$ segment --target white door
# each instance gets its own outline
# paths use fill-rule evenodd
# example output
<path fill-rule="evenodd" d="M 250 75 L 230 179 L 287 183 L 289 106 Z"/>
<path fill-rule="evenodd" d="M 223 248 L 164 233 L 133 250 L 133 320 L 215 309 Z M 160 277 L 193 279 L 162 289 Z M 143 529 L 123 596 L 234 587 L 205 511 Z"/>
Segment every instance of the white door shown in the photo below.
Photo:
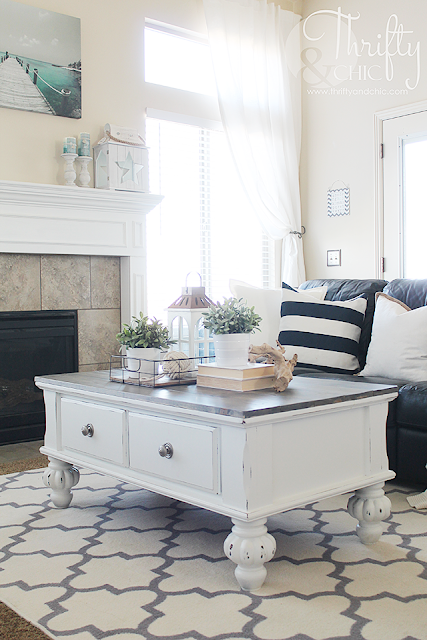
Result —
<path fill-rule="evenodd" d="M 415 113 L 383 120 L 383 200 L 384 204 L 383 223 L 383 233 L 384 279 L 389 280 L 396 278 L 427 278 L 427 111 Z"/>

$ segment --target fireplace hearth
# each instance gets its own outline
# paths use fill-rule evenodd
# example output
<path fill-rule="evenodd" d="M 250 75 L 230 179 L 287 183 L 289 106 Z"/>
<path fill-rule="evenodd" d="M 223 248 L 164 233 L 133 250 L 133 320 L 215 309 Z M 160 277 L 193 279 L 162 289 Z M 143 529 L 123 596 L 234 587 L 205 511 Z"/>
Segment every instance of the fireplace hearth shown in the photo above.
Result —
<path fill-rule="evenodd" d="M 43 394 L 34 384 L 34 376 L 74 372 L 78 370 L 78 351 L 77 310 L 35 311 L 0 312 L 0 444 L 29 441 L 44 438 L 45 416 Z"/>
<path fill-rule="evenodd" d="M 2 233 L 0 239 L 0 314 L 19 312 L 77 309 L 79 332 L 79 355 L 77 364 L 77 337 L 73 349 L 76 360 L 70 370 L 90 371 L 108 367 L 110 355 L 117 352 L 118 344 L 115 337 L 122 323 L 130 323 L 131 317 L 146 309 L 146 215 L 163 200 L 163 196 L 148 193 L 76 188 L 59 185 L 48 185 L 0 180 L 0 217 Z M 4 373 L 4 353 L 0 351 L 0 442 L 38 439 L 44 430 L 44 415 L 41 402 L 33 402 L 33 376 L 59 370 L 35 368 L 33 372 L 11 378 Z M 24 418 L 17 413 L 18 404 L 22 414 L 32 414 L 30 426 L 24 424 Z M 0 340 L 3 349 L 8 339 Z M 12 392 L 10 380 L 14 383 Z"/>

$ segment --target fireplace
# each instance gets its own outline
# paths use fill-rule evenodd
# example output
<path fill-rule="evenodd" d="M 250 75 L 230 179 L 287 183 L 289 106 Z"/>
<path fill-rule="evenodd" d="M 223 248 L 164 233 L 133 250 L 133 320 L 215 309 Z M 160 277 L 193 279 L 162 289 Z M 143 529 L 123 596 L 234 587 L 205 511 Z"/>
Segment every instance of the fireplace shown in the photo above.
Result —
<path fill-rule="evenodd" d="M 130 192 L 13 182 L 0 180 L 0 221 L 2 232 L 0 238 L 0 254 L 47 255 L 109 257 L 114 256 L 120 260 L 121 295 L 120 308 L 122 323 L 129 323 L 133 316 L 146 309 L 146 233 L 145 216 L 162 201 L 163 196 L 149 193 Z M 9 311 L 1 308 L 2 291 L 0 286 L 0 310 Z"/>
<path fill-rule="evenodd" d="M 72 348 L 63 337 L 62 351 L 74 351 L 74 364 L 64 364 L 64 371 L 88 371 L 107 368 L 110 356 L 119 347 L 115 335 L 120 329 L 120 324 L 131 322 L 131 317 L 146 309 L 146 235 L 145 216 L 162 201 L 162 196 L 148 193 L 130 192 L 13 182 L 0 180 L 0 315 L 22 311 L 28 317 L 34 311 L 47 313 L 46 318 L 65 309 L 76 309 L 78 328 L 78 359 L 77 357 L 77 337 Z M 44 431 L 41 403 L 31 395 L 36 393 L 33 383 L 18 382 L 31 379 L 38 374 L 58 373 L 57 366 L 13 377 L 15 389 L 21 384 L 21 397 L 16 400 L 16 405 L 21 405 L 22 413 L 31 414 L 32 426 L 24 427 L 22 418 L 5 407 L 15 401 L 10 395 L 9 382 L 2 370 L 4 357 L 0 351 L 0 445 L 14 431 L 14 439 L 37 440 Z"/>
<path fill-rule="evenodd" d="M 78 350 L 77 311 L 64 311 L 42 311 L 0 312 L 0 444 L 10 443 L 42 439 L 44 435 L 45 423 L 44 405 L 42 392 L 34 385 L 34 376 L 78 371 Z"/>

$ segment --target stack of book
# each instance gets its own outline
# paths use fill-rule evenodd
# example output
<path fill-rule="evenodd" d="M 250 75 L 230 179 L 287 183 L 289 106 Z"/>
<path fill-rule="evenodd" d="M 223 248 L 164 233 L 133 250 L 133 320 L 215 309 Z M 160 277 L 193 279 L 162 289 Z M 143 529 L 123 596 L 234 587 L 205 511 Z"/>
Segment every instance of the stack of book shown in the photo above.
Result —
<path fill-rule="evenodd" d="M 274 365 L 262 363 L 250 363 L 246 365 L 231 368 L 227 367 L 220 367 L 214 363 L 210 364 L 198 364 L 197 385 L 203 387 L 215 388 L 225 390 L 241 391 L 242 392 L 269 388 L 273 387 L 274 377 Z"/>

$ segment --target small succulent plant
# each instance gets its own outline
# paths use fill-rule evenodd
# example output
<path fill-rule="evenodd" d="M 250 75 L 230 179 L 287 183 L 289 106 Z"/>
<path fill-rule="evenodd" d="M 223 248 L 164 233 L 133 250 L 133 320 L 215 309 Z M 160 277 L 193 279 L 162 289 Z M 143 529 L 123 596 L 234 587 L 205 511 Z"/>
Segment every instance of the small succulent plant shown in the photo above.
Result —
<path fill-rule="evenodd" d="M 225 334 L 248 333 L 252 333 L 255 329 L 259 330 L 258 326 L 263 319 L 254 311 L 254 307 L 248 307 L 243 301 L 243 299 L 231 298 L 223 298 L 225 302 L 210 306 L 207 312 L 203 313 L 203 324 L 205 328 L 215 335 Z"/>
<path fill-rule="evenodd" d="M 116 337 L 120 344 L 128 348 L 157 348 L 165 350 L 171 345 L 176 343 L 176 340 L 170 340 L 168 328 L 155 318 L 150 319 L 141 312 L 139 318 L 133 316 L 131 324 L 124 324 L 122 331 L 117 334 Z"/>

